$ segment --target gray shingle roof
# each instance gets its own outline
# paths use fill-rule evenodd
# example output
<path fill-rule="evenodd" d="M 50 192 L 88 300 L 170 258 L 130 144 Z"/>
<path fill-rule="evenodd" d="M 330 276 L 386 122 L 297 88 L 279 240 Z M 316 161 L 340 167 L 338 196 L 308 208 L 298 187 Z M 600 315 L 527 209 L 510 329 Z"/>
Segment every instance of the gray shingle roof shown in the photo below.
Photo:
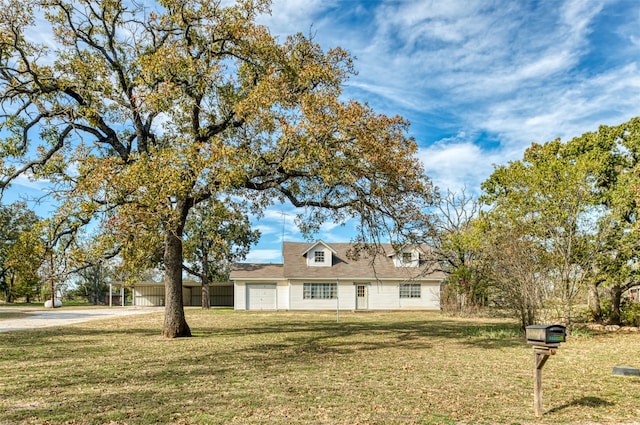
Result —
<path fill-rule="evenodd" d="M 230 279 L 233 280 L 240 278 L 280 279 L 284 278 L 284 268 L 283 264 L 248 263 L 236 263 L 230 275 Z"/>
<path fill-rule="evenodd" d="M 306 256 L 302 255 L 319 242 L 285 242 L 283 246 L 284 264 L 238 263 L 231 274 L 231 280 L 248 279 L 295 279 L 350 278 L 378 280 L 387 279 L 405 280 L 418 278 L 423 279 L 444 279 L 444 274 L 439 271 L 433 271 L 434 262 L 425 261 L 418 267 L 395 267 L 392 255 L 394 254 L 392 246 L 387 244 L 383 245 L 384 255 L 378 255 L 372 264 L 371 258 L 350 259 L 347 253 L 352 245 L 348 243 L 324 243 L 334 250 L 332 267 L 325 267 L 307 266 Z M 429 253 L 428 248 L 422 247 L 423 251 Z"/>

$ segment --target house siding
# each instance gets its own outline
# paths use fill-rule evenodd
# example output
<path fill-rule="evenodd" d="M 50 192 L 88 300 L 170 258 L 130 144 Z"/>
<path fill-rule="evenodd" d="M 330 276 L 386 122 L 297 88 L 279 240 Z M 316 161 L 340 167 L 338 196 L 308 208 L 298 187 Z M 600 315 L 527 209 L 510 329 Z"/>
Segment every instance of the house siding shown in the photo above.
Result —
<path fill-rule="evenodd" d="M 393 282 L 372 282 L 369 288 L 368 304 L 368 308 L 372 310 L 416 309 L 433 310 L 440 310 L 440 305 L 439 292 L 440 284 L 437 282 L 432 283 L 420 282 L 415 282 L 421 284 L 421 294 L 420 298 L 400 298 L 400 285 L 404 282 L 398 281 Z"/>
<path fill-rule="evenodd" d="M 240 282 L 236 281 L 234 284 L 234 310 L 246 310 L 246 286 L 245 282 Z"/>
<path fill-rule="evenodd" d="M 332 253 L 329 249 L 321 245 L 317 245 L 314 249 L 310 250 L 307 256 L 307 267 L 331 267 L 333 262 Z M 324 261 L 319 263 L 315 261 L 315 252 L 321 252 L 323 257 Z"/>
<path fill-rule="evenodd" d="M 287 282 L 280 282 L 276 285 L 277 299 L 278 304 L 277 306 L 278 310 L 289 310 L 289 288 Z"/>
<path fill-rule="evenodd" d="M 350 244 L 336 243 L 328 245 L 321 241 L 310 245 L 305 243 L 293 242 L 285 242 L 283 246 L 283 264 L 239 263 L 230 275 L 235 285 L 234 309 L 239 310 L 253 309 L 252 305 L 247 305 L 247 285 L 275 283 L 277 310 L 395 310 L 399 309 L 440 310 L 440 283 L 445 276 L 434 264 L 427 261 L 429 251 L 428 247 L 406 248 L 396 253 L 391 246 L 383 246 L 383 253 L 376 253 L 375 262 L 365 255 L 360 258 L 353 258 L 350 254 Z M 337 285 L 336 298 L 326 299 L 304 299 L 304 283 L 328 283 Z M 420 297 L 412 298 L 400 298 L 400 287 L 402 283 L 420 283 Z M 313 261 L 317 251 L 323 251 L 327 262 L 320 266 Z M 411 258 L 404 254 L 405 261 L 399 263 L 397 258 L 402 258 L 403 253 L 411 254 Z M 364 290 L 358 291 L 358 285 L 364 285 Z M 317 296 L 322 296 L 324 292 L 318 292 Z"/>
<path fill-rule="evenodd" d="M 302 280 L 290 281 L 290 310 L 321 310 L 350 309 L 354 308 L 355 295 L 353 283 L 339 282 L 329 280 L 319 281 L 310 281 Z M 337 298 L 331 299 L 304 299 L 304 283 L 337 283 Z"/>
<path fill-rule="evenodd" d="M 407 309 L 440 310 L 439 290 L 440 286 L 439 282 L 427 283 L 421 283 L 421 298 L 399 298 L 399 286 L 401 282 L 377 282 L 339 281 L 337 287 L 337 299 L 304 299 L 303 291 L 305 280 L 290 281 L 290 306 L 279 308 L 294 310 L 356 310 L 356 285 L 365 283 L 367 292 L 367 310 L 386 310 Z M 319 283 L 337 283 L 327 280 Z"/>
<path fill-rule="evenodd" d="M 398 299 L 400 309 L 421 309 L 440 310 L 440 282 L 436 282 L 432 283 L 421 283 L 421 298 L 399 298 L 399 285 L 398 287 L 396 296 Z"/>
<path fill-rule="evenodd" d="M 248 289 L 250 285 L 273 285 L 275 288 L 275 294 L 276 298 L 275 303 L 275 309 L 280 310 L 285 310 L 289 309 L 289 305 L 288 298 L 289 300 L 287 281 L 266 281 L 236 281 L 234 284 L 234 301 L 233 305 L 235 310 L 245 310 L 252 309 L 250 305 L 247 305 L 248 293 L 249 295 Z"/>
<path fill-rule="evenodd" d="M 399 308 L 398 286 L 398 282 L 372 282 L 368 289 L 369 289 L 368 300 L 368 308 L 371 310 L 390 310 Z"/>

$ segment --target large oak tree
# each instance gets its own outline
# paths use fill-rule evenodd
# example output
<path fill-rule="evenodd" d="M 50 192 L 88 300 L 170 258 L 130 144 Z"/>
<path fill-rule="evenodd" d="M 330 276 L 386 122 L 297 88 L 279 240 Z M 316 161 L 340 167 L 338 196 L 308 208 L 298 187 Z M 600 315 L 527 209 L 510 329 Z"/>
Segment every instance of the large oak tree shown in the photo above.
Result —
<path fill-rule="evenodd" d="M 59 214 L 72 229 L 98 218 L 130 232 L 160 228 L 163 234 L 166 304 L 163 335 L 170 337 L 190 336 L 182 305 L 182 246 L 184 225 L 192 207 L 206 200 L 231 195 L 241 198 L 257 212 L 275 201 L 287 201 L 302 210 L 299 220 L 303 231 L 314 231 L 325 219 L 341 222 L 358 217 L 360 239 L 379 240 L 385 232 L 399 238 L 423 223 L 423 204 L 431 201 L 431 188 L 416 157 L 416 143 L 406 135 L 408 123 L 401 118 L 377 114 L 364 104 L 341 99 L 344 82 L 354 72 L 350 55 L 340 47 L 325 51 L 310 38 L 298 34 L 280 42 L 255 21 L 259 14 L 269 12 L 268 0 L 243 0 L 228 7 L 226 2 L 203 0 L 163 0 L 156 3 L 119 1 L 9 0 L 0 11 L 0 103 L 3 107 L 0 158 L 2 188 L 22 174 L 49 179 L 61 203 Z M 54 39 L 46 45 L 35 42 L 29 35 L 51 31 Z"/>

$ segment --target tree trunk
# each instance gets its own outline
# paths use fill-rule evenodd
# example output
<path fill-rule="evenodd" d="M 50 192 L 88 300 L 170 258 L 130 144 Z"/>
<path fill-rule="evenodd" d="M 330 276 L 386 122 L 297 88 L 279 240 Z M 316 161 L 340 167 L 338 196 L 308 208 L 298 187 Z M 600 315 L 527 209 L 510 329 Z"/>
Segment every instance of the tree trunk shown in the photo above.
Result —
<path fill-rule="evenodd" d="M 602 322 L 602 312 L 600 300 L 598 292 L 598 286 L 594 281 L 589 283 L 588 303 L 589 309 L 592 319 L 596 322 Z"/>
<path fill-rule="evenodd" d="M 99 273 L 94 274 L 93 285 L 94 289 L 93 298 L 93 304 L 96 305 L 98 304 L 99 294 L 99 283 L 100 277 Z M 101 269 L 97 270 L 100 271 L 100 270 Z"/>
<path fill-rule="evenodd" d="M 622 289 L 619 285 L 615 285 L 610 288 L 610 308 L 609 323 L 615 325 L 619 325 L 621 320 L 621 315 L 620 308 L 622 293 Z"/>
<path fill-rule="evenodd" d="M 13 274 L 12 274 L 9 279 L 7 288 L 6 293 L 6 299 L 7 303 L 12 303 L 13 301 L 13 284 L 14 278 Z"/>
<path fill-rule="evenodd" d="M 164 279 L 165 287 L 165 314 L 163 330 L 163 336 L 168 338 L 185 337 L 191 337 L 190 329 L 186 321 L 184 312 L 182 290 L 182 232 L 167 229 L 165 237 L 165 250 L 164 255 L 165 275 Z"/>
<path fill-rule="evenodd" d="M 206 249 L 203 254 L 202 263 L 202 278 L 201 276 L 202 288 L 201 294 L 202 298 L 201 303 L 203 309 L 210 309 L 209 283 L 209 270 L 208 257 Z"/>

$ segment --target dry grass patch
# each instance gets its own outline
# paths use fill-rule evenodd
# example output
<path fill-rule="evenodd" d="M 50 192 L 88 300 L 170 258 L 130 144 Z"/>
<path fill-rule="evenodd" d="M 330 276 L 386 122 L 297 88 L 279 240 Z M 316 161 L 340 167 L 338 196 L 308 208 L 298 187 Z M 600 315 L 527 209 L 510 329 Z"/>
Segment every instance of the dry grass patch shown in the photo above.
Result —
<path fill-rule="evenodd" d="M 513 323 L 501 320 L 456 319 L 429 312 L 342 314 L 338 324 L 334 313 L 263 313 L 187 310 L 187 316 L 195 338 L 166 340 L 159 337 L 163 315 L 155 314 L 88 322 L 70 327 L 0 334 L 0 411 L 4 411 L 0 423 L 139 424 L 164 423 L 191 424 L 411 424 L 497 423 L 512 424 L 541 423 L 630 423 L 640 420 L 640 379 L 612 376 L 612 366 L 639 363 L 640 335 L 607 334 L 570 338 L 544 368 L 544 401 L 546 413 L 541 422 L 534 419 L 532 405 L 532 350 L 522 339 Z"/>

